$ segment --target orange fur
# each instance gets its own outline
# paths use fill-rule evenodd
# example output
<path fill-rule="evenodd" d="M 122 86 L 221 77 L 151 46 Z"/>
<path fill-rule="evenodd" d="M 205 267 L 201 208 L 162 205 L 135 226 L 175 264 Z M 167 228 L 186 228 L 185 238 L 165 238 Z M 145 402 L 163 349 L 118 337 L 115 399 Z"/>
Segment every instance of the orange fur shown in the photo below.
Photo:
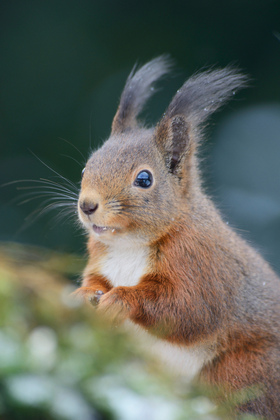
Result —
<path fill-rule="evenodd" d="M 175 96 L 159 124 L 155 129 L 138 128 L 136 119 L 150 93 L 150 85 L 169 68 L 165 59 L 158 58 L 131 75 L 128 80 L 113 124 L 111 137 L 88 161 L 82 182 L 79 204 L 80 219 L 89 232 L 89 261 L 81 288 L 76 293 L 86 298 L 91 297 L 98 291 L 103 292 L 96 310 L 118 324 L 128 319 L 155 337 L 181 349 L 205 348 L 210 357 L 201 356 L 200 379 L 204 382 L 220 387 L 225 397 L 254 386 L 258 391 L 238 409 L 276 419 L 280 418 L 280 283 L 276 275 L 258 253 L 224 223 L 218 211 L 202 190 L 197 155 L 197 146 L 201 137 L 201 123 L 224 102 L 228 99 L 232 90 L 244 86 L 244 78 L 230 69 L 208 72 L 192 77 Z M 134 182 L 142 171 L 148 171 L 152 180 L 150 187 L 140 187 Z"/>

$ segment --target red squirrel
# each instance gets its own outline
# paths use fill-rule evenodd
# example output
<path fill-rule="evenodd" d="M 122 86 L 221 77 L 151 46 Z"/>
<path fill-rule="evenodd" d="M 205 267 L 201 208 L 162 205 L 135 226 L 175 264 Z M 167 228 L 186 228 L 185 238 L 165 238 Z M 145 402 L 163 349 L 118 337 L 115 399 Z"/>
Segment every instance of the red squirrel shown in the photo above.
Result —
<path fill-rule="evenodd" d="M 78 205 L 79 218 L 88 233 L 88 250 L 89 258 L 81 286 L 75 293 L 96 306 L 96 310 L 118 324 L 128 319 L 156 353 L 168 365 L 184 374 L 196 375 L 203 382 L 221 389 L 225 398 L 231 398 L 236 392 L 249 389 L 251 397 L 239 406 L 239 411 L 260 415 L 272 419 L 280 419 L 280 280 L 263 258 L 225 223 L 212 201 L 203 190 L 199 167 L 198 148 L 203 136 L 203 126 L 210 115 L 231 98 L 234 93 L 247 84 L 247 78 L 232 68 L 207 71 L 194 75 L 178 90 L 158 124 L 152 128 L 146 128 L 136 119 L 153 92 L 155 82 L 171 69 L 166 57 L 158 57 L 137 70 L 133 69 L 126 82 L 113 123 L 110 137 L 89 159 L 83 172 Z"/>

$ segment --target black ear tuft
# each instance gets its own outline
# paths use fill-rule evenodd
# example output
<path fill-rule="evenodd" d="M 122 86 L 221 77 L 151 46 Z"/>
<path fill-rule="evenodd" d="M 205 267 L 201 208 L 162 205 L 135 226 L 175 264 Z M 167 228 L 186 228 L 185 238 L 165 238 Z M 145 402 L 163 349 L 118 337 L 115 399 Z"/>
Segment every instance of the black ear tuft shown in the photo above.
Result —
<path fill-rule="evenodd" d="M 166 116 L 171 118 L 177 115 L 184 115 L 193 127 L 198 126 L 204 122 L 209 116 L 234 96 L 236 92 L 247 85 L 247 77 L 230 67 L 227 68 L 204 72 L 196 75 L 187 80 L 180 90 L 176 94 L 170 104 L 166 112 Z"/>
<path fill-rule="evenodd" d="M 119 107 L 113 121 L 112 128 L 112 133 L 121 132 L 136 125 L 137 123 L 136 119 L 148 99 L 153 95 L 154 91 L 153 84 L 165 74 L 169 72 L 172 65 L 171 60 L 166 56 L 161 56 L 149 62 L 135 72 L 135 67 L 134 67 L 128 78 L 121 96 Z"/>

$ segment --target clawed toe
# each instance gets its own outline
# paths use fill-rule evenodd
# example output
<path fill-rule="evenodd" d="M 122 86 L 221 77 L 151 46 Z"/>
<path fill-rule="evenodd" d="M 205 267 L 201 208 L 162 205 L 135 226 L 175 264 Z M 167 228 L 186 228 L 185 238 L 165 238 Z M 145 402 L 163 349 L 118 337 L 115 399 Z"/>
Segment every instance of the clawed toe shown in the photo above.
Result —
<path fill-rule="evenodd" d="M 100 290 L 99 290 L 95 292 L 94 295 L 89 296 L 89 301 L 93 306 L 97 306 L 100 300 L 100 299 L 104 294 L 105 293 Z"/>

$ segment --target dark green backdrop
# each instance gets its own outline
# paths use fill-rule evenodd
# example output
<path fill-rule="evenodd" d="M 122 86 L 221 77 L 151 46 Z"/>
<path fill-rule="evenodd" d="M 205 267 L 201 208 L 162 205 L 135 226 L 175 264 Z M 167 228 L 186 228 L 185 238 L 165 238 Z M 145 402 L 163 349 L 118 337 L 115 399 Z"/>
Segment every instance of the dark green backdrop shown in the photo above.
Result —
<path fill-rule="evenodd" d="M 151 102 L 146 114 L 148 122 L 154 122 L 164 110 L 173 94 L 190 74 L 205 66 L 223 66 L 233 62 L 252 77 L 251 87 L 237 96 L 225 110 L 213 118 L 207 134 L 206 157 L 203 166 L 208 188 L 230 223 L 235 226 L 260 249 L 276 268 L 280 270 L 280 38 L 280 0 L 190 1 L 122 1 L 118 0 L 42 1 L 2 1 L 0 5 L 1 107 L 0 133 L 1 137 L 0 184 L 15 180 L 47 178 L 52 179 L 53 175 L 31 152 L 77 184 L 85 161 L 71 143 L 87 158 L 90 145 L 96 147 L 109 135 L 111 123 L 125 79 L 135 62 L 142 63 L 162 53 L 169 53 L 177 64 L 175 75 L 166 80 L 164 89 Z M 27 226 L 24 220 L 43 199 L 19 206 L 16 198 L 23 192 L 17 190 L 15 185 L 1 187 L 0 240 L 12 240 L 37 244 L 63 250 L 83 252 L 84 237 L 73 221 L 54 219 L 55 212 Z"/>

